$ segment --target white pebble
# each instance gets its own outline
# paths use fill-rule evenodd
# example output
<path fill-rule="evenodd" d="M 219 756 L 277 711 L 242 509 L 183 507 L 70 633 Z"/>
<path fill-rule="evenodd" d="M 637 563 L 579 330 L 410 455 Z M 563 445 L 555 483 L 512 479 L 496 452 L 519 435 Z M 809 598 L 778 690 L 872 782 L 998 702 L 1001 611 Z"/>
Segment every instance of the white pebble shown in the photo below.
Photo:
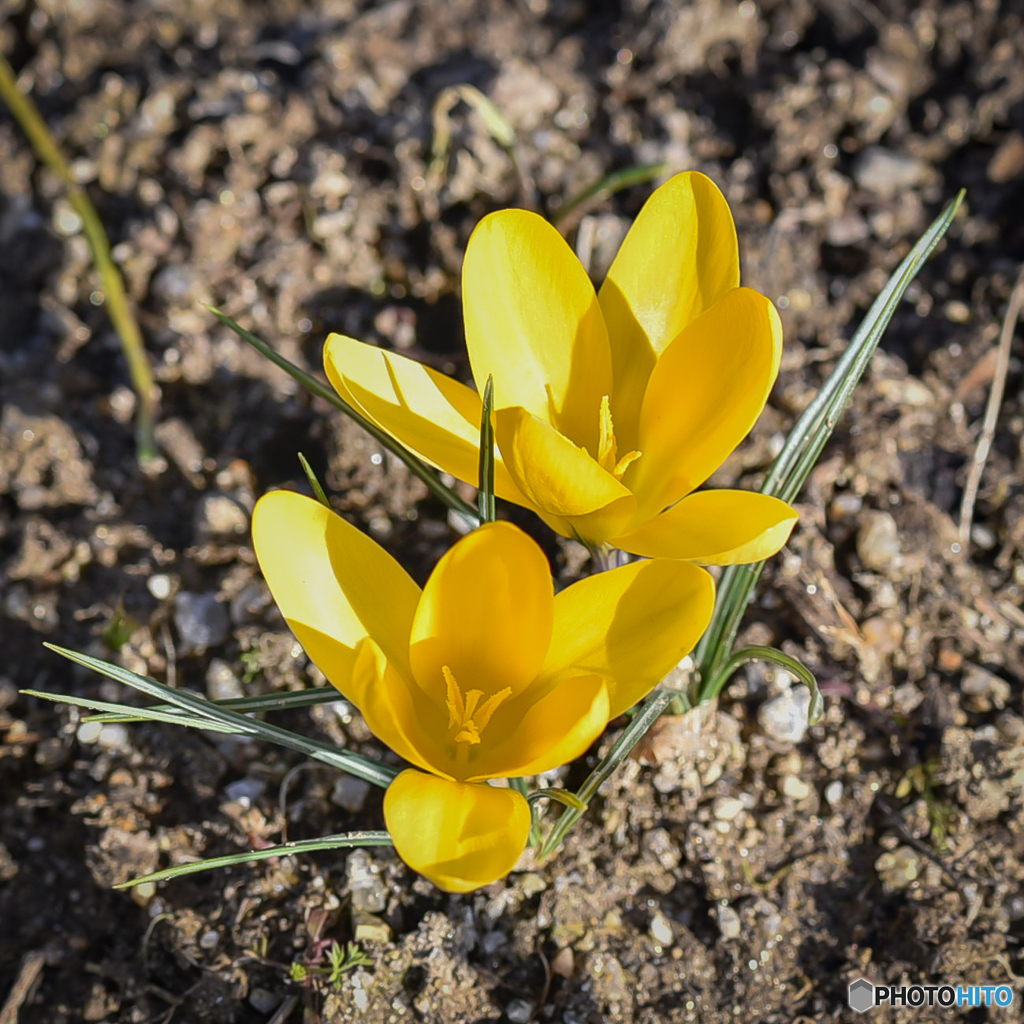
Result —
<path fill-rule="evenodd" d="M 674 940 L 674 936 L 671 924 L 665 916 L 660 913 L 656 913 L 652 919 L 649 928 L 650 933 L 653 939 L 662 946 L 671 944 Z"/>
<path fill-rule="evenodd" d="M 799 743 L 804 737 L 809 727 L 810 693 L 805 686 L 797 686 L 764 703 L 758 711 L 758 721 L 762 729 L 769 737 L 780 742 Z"/>
<path fill-rule="evenodd" d="M 724 939 L 735 939 L 741 934 L 741 923 L 739 915 L 735 910 L 728 906 L 719 906 L 717 909 L 717 918 L 719 927 L 721 934 Z"/>
<path fill-rule="evenodd" d="M 98 741 L 103 727 L 101 723 L 97 722 L 85 722 L 80 725 L 76 734 L 79 741 L 83 744 L 90 745 L 94 744 Z"/>
<path fill-rule="evenodd" d="M 733 821 L 744 809 L 744 804 L 742 800 L 734 797 L 723 797 L 716 798 L 713 805 L 713 816 L 720 821 Z"/>
<path fill-rule="evenodd" d="M 166 600 L 170 595 L 172 587 L 170 577 L 165 574 L 155 574 L 147 580 L 147 588 L 153 597 L 159 600 Z"/>
<path fill-rule="evenodd" d="M 782 790 L 785 795 L 795 800 L 802 800 L 807 798 L 811 792 L 811 788 L 804 780 L 792 775 L 786 775 L 782 781 Z"/>

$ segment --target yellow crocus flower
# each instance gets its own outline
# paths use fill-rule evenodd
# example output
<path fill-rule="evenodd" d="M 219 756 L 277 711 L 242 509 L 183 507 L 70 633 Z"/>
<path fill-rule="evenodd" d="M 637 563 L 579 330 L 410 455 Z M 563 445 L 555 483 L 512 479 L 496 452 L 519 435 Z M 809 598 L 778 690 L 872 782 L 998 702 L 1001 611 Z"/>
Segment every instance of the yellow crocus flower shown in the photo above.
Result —
<path fill-rule="evenodd" d="M 631 227 L 598 294 L 566 242 L 541 216 L 521 210 L 502 210 L 484 218 L 471 236 L 464 261 L 462 291 L 467 346 L 477 390 L 493 375 L 496 415 L 496 494 L 536 511 L 555 531 L 598 548 L 607 545 L 637 554 L 721 565 L 757 561 L 780 550 L 798 517 L 788 504 L 758 493 L 734 490 L 696 490 L 747 435 L 764 406 L 778 372 L 782 337 L 778 315 L 767 297 L 739 285 L 737 238 L 729 207 L 718 188 L 703 174 L 688 172 L 673 177 L 654 192 Z M 467 482 L 477 483 L 481 401 L 477 392 L 414 361 L 335 333 L 325 344 L 326 371 L 338 394 L 428 462 Z"/>
<path fill-rule="evenodd" d="M 287 622 L 315 664 L 348 700 L 359 708 L 373 733 L 414 767 L 399 774 L 384 795 L 385 820 L 402 860 L 446 891 L 466 892 L 498 879 L 512 868 L 527 842 L 531 818 L 527 802 L 516 790 L 489 786 L 486 780 L 540 773 L 578 758 L 612 719 L 645 695 L 694 645 L 711 618 L 714 584 L 706 570 L 681 561 L 642 561 L 583 579 L 554 596 L 548 561 L 537 544 L 515 526 L 504 522 L 487 524 L 457 542 L 438 562 L 422 591 L 394 559 L 375 542 L 316 501 L 292 492 L 276 491 L 258 501 L 252 522 L 257 561 Z"/>

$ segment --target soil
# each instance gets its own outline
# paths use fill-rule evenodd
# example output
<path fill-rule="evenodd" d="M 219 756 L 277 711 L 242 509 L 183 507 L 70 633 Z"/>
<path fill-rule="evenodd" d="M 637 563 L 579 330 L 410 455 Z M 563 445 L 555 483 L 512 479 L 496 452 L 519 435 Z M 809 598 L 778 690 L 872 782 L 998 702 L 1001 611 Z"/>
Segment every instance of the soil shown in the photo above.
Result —
<path fill-rule="evenodd" d="M 1024 934 L 1024 412 L 1019 335 L 966 546 L 959 539 L 963 487 L 977 451 L 1002 320 L 1024 250 L 1024 11 L 1014 0 L 743 0 L 619 0 L 330 0 L 7 3 L 0 42 L 98 207 L 137 308 L 161 390 L 162 474 L 147 477 L 134 461 L 133 395 L 76 216 L 7 113 L 0 113 L 0 868 L 0 996 L 3 1024 L 357 1021 L 771 1022 L 856 1020 L 845 999 L 849 981 L 1006 983 L 1016 990 L 1011 1009 L 876 1011 L 883 1021 L 1020 1019 Z M 558 857 L 469 896 L 444 896 L 383 850 L 264 862 L 127 892 L 110 885 L 161 866 L 289 839 L 381 826 L 381 798 L 279 749 L 156 725 L 90 729 L 75 710 L 18 695 L 24 687 L 130 700 L 122 686 L 73 669 L 41 646 L 55 641 L 212 696 L 289 690 L 320 683 L 267 596 L 247 536 L 254 497 L 274 486 L 306 487 L 295 452 L 304 452 L 339 508 L 423 578 L 455 536 L 442 506 L 359 431 L 220 326 L 200 303 L 210 300 L 314 372 L 331 329 L 400 350 L 466 378 L 458 294 L 461 255 L 473 224 L 490 209 L 531 204 L 548 212 L 608 172 L 658 161 L 708 172 L 726 192 L 737 220 L 746 283 L 776 299 L 786 327 L 786 355 L 769 410 L 714 482 L 756 487 L 783 434 L 814 393 L 887 276 L 947 200 L 966 187 L 966 208 L 909 293 L 801 500 L 801 527 L 764 576 L 743 636 L 797 655 L 818 674 L 827 702 L 823 722 L 787 737 L 769 724 L 790 679 L 753 665 L 699 724 L 667 722 L 606 788 Z M 637 185 L 578 210 L 561 224 L 597 279 L 652 185 Z M 448 165 L 432 166 L 432 111 L 442 89 L 463 83 L 488 95 L 515 129 L 518 172 L 474 111 L 454 105 Z M 389 757 L 343 703 L 285 715 L 281 723 L 376 757 Z M 291 977 L 356 939 L 366 961 L 339 976 Z M 503 509 L 542 539 L 560 576 L 579 571 L 580 556 L 516 510 Z M 579 782 L 608 739 L 566 773 Z"/>

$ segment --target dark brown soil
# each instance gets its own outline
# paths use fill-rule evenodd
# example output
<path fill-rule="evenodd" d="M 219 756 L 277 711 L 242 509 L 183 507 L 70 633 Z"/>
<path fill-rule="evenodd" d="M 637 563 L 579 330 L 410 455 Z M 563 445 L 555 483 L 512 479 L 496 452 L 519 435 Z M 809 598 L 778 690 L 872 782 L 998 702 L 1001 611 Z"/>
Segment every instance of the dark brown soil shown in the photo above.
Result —
<path fill-rule="evenodd" d="M 0 40 L 100 210 L 140 315 L 162 392 L 163 474 L 148 480 L 133 461 L 133 398 L 75 216 L 6 113 L 0 114 L 0 622 L 0 999 L 3 1024 L 340 1021 L 783 1022 L 853 1020 L 845 990 L 851 979 L 1011 983 L 1017 992 L 1012 1010 L 878 1012 L 873 1020 L 1019 1020 L 1024 930 L 1024 469 L 1021 347 L 1017 340 L 966 551 L 958 543 L 961 494 L 979 439 L 1001 320 L 1024 252 L 1024 11 L 1014 0 L 744 0 L 620 0 L 326 0 L 7 3 Z M 804 492 L 800 530 L 764 578 L 747 637 L 780 645 L 812 666 L 826 691 L 827 716 L 797 742 L 772 739 L 763 725 L 786 681 L 756 666 L 739 677 L 695 738 L 667 725 L 647 748 L 660 764 L 627 764 L 556 859 L 468 897 L 444 897 L 386 852 L 268 862 L 123 893 L 110 884 L 181 859 L 381 824 L 380 801 L 277 749 L 152 725 L 91 731 L 73 710 L 18 696 L 24 686 L 124 700 L 122 687 L 74 670 L 40 645 L 49 639 L 216 696 L 290 689 L 318 682 L 269 600 L 248 546 L 248 509 L 264 489 L 304 483 L 295 452 L 304 452 L 342 510 L 423 577 L 453 537 L 442 507 L 364 436 L 221 328 L 199 303 L 211 300 L 313 370 L 330 329 L 401 349 L 457 375 L 466 373 L 457 294 L 461 254 L 472 225 L 492 208 L 534 202 L 547 211 L 609 171 L 657 161 L 710 173 L 728 195 L 739 226 L 746 282 L 778 300 L 788 333 L 781 380 L 755 435 L 719 476 L 752 487 L 893 267 L 950 196 L 967 187 L 966 209 L 902 306 L 847 416 Z M 431 110 L 440 90 L 467 82 L 490 96 L 517 130 L 520 175 L 468 107 L 452 110 L 453 149 L 446 174 L 430 170 Z M 598 278 L 651 186 L 637 186 L 580 213 L 564 226 Z M 283 722 L 375 756 L 386 756 L 350 709 L 324 707 Z M 324 963 L 323 942 L 358 939 L 370 962 L 329 983 L 290 981 L 291 965 Z M 559 573 L 579 555 L 544 539 Z"/>

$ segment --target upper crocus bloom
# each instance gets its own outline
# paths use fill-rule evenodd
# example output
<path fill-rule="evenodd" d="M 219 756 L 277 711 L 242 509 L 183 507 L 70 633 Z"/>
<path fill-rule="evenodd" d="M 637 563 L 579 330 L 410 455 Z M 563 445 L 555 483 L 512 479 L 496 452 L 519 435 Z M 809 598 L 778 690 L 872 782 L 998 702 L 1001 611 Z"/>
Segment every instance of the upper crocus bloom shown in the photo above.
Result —
<path fill-rule="evenodd" d="M 444 890 L 466 892 L 502 877 L 513 867 L 529 836 L 530 814 L 526 800 L 515 790 L 488 786 L 485 780 L 540 773 L 570 761 L 584 752 L 611 719 L 640 699 L 692 648 L 710 620 L 715 589 L 708 572 L 685 562 L 644 561 L 590 577 L 554 595 L 547 560 L 536 543 L 507 522 L 487 524 L 458 542 L 439 562 L 422 590 L 380 546 L 319 503 L 290 491 L 265 495 L 254 509 L 253 537 L 260 566 L 285 619 L 311 658 L 344 696 L 360 708 L 371 731 L 414 767 L 400 774 L 385 793 L 385 820 L 401 858 Z"/>
<path fill-rule="evenodd" d="M 700 173 L 683 173 L 657 188 L 632 225 L 599 293 L 562 237 L 542 217 L 520 210 L 504 210 L 485 217 L 471 236 L 464 263 L 462 291 L 467 345 L 477 390 L 493 375 L 497 452 L 496 494 L 538 512 L 556 531 L 596 547 L 610 545 L 636 554 L 722 564 L 756 561 L 775 553 L 787 539 L 798 517 L 787 503 L 756 493 L 731 490 L 695 491 L 747 435 L 764 406 L 780 366 L 781 327 L 770 300 L 740 286 L 736 233 L 728 206 L 718 188 Z M 331 335 L 324 353 L 330 382 L 346 400 L 428 462 L 470 483 L 477 482 L 481 402 L 476 391 L 415 362 L 340 335 Z"/>

